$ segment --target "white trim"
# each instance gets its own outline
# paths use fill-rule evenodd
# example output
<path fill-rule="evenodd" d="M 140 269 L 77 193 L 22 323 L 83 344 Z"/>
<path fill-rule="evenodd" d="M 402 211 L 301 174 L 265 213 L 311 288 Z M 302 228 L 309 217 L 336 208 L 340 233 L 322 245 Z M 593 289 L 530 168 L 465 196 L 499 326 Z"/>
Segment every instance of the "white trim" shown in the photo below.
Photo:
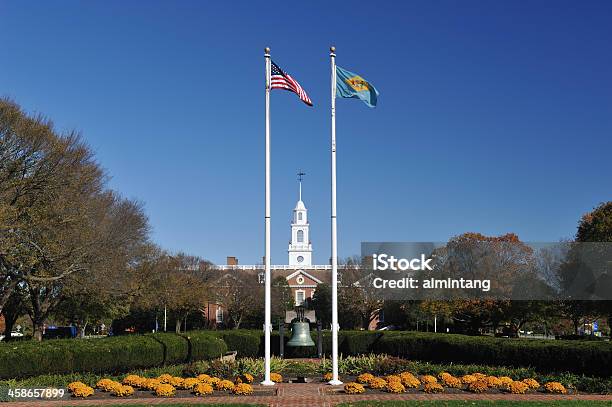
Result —
<path fill-rule="evenodd" d="M 271 265 L 271 270 L 301 270 L 305 268 L 315 270 L 331 270 L 331 265 L 306 265 L 308 266 L 300 265 Z M 264 270 L 264 265 L 217 265 L 212 267 L 217 270 Z M 305 250 L 291 250 L 294 251 L 307 251 Z M 354 267 L 352 268 L 358 269 L 358 267 Z"/>
<path fill-rule="evenodd" d="M 296 290 L 295 293 L 295 302 L 296 306 L 302 305 L 305 301 L 306 303 L 306 291 L 304 290 Z M 302 293 L 303 295 L 303 301 L 301 302 L 298 301 L 298 293 Z"/>
<path fill-rule="evenodd" d="M 223 323 L 224 319 L 223 309 L 219 306 L 217 306 L 215 314 L 215 321 L 218 323 Z"/>
<path fill-rule="evenodd" d="M 302 269 L 300 269 L 298 270 L 286 277 L 287 280 L 289 280 L 294 277 L 301 273 L 305 276 L 309 278 L 319 284 L 323 282 L 322 281 L 308 273 Z"/>

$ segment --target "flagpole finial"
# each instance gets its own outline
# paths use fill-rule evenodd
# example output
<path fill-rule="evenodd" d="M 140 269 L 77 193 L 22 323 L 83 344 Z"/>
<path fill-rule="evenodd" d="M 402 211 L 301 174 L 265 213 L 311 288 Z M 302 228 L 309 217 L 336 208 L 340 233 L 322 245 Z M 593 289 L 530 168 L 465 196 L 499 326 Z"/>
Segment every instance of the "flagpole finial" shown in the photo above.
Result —
<path fill-rule="evenodd" d="M 331 46 L 330 49 L 331 52 L 334 53 L 335 53 L 336 48 L 334 47 L 336 46 Z"/>
<path fill-rule="evenodd" d="M 270 49 L 269 47 L 265 47 L 264 51 L 265 51 L 266 54 L 269 54 L 270 53 Z"/>

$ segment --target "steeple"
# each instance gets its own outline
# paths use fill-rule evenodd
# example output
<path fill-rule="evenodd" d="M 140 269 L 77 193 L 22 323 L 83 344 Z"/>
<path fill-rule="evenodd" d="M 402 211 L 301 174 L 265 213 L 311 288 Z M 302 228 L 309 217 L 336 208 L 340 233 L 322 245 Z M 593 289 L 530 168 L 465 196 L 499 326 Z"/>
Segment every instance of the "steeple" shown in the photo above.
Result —
<path fill-rule="evenodd" d="M 298 171 L 299 191 L 299 199 L 293 211 L 293 217 L 291 225 L 291 239 L 288 250 L 289 258 L 289 265 L 296 266 L 307 266 L 311 265 L 312 259 L 312 249 L 309 237 L 309 225 L 307 217 L 307 210 L 302 199 L 302 184 L 304 172 Z"/>

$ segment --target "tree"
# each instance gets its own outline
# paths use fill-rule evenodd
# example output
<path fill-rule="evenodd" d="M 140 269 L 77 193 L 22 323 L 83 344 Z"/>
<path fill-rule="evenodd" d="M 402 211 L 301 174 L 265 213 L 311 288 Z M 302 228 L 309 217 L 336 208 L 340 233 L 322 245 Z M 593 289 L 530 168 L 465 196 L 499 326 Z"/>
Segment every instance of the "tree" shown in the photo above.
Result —
<path fill-rule="evenodd" d="M 76 284 L 80 287 L 97 287 L 100 294 L 126 293 L 121 284 L 123 280 L 122 275 L 133 261 L 138 248 L 146 239 L 148 228 L 147 222 L 140 205 L 123 199 L 110 192 L 93 196 L 79 208 L 83 213 L 83 218 L 77 222 L 74 215 L 62 212 L 59 218 L 65 225 L 53 224 L 36 238 L 40 249 L 40 258 L 31 274 L 22 277 L 28 286 L 29 311 L 34 327 L 34 337 L 40 340 L 42 336 L 42 328 L 45 320 L 66 298 L 65 289 Z"/>
<path fill-rule="evenodd" d="M 147 258 L 142 264 L 141 269 L 136 269 L 133 280 L 142 282 L 138 290 L 138 294 L 134 301 L 133 309 L 142 315 L 142 311 L 159 310 L 167 310 L 174 321 L 176 334 L 181 332 L 181 324 L 185 322 L 190 315 L 202 312 L 207 301 L 211 296 L 211 288 L 208 284 L 208 263 L 195 256 L 190 256 L 183 253 L 171 255 L 156 247 L 152 247 L 147 254 Z M 145 324 L 138 324 L 142 326 L 148 326 Z"/>
<path fill-rule="evenodd" d="M 320 321 L 323 327 L 327 327 L 331 326 L 331 309 L 332 293 L 331 288 L 328 284 L 324 283 L 320 283 L 317 288 L 310 302 L 309 308 L 314 309 L 317 320 Z"/>
<path fill-rule="evenodd" d="M 369 268 L 362 268 L 361 259 L 357 257 L 345 259 L 341 268 L 341 282 L 339 290 L 339 305 L 344 315 L 338 319 L 346 321 L 344 325 L 349 325 L 353 324 L 355 328 L 368 329 L 370 325 L 379 315 L 379 313 L 383 306 L 383 301 L 378 290 L 373 287 L 372 282 L 374 277 Z"/>
<path fill-rule="evenodd" d="M 612 201 L 607 201 L 609 202 L 602 203 L 592 211 L 583 215 L 579 223 L 576 235 L 576 241 L 581 242 L 612 242 Z"/>
<path fill-rule="evenodd" d="M 24 312 L 24 296 L 22 292 L 20 292 L 24 289 L 18 286 L 16 290 L 14 290 L 5 305 L 2 312 L 2 316 L 4 317 L 5 327 L 4 335 L 5 335 L 4 341 L 8 341 L 12 339 L 11 333 L 15 324 L 17 320 Z"/>
<path fill-rule="evenodd" d="M 181 322 L 186 320 L 189 314 L 196 312 L 204 308 L 208 294 L 208 287 L 204 284 L 204 280 L 199 274 L 199 266 L 200 260 L 196 257 L 180 254 L 172 259 L 173 266 L 165 276 L 166 280 L 165 282 L 170 288 L 171 295 L 167 298 L 168 307 L 175 317 L 175 329 L 176 333 L 180 333 Z"/>
<path fill-rule="evenodd" d="M 447 290 L 439 294 L 435 299 L 440 300 L 444 298 L 452 300 L 453 320 L 467 333 L 476 334 L 486 327 L 490 327 L 494 330 L 503 322 L 508 321 L 508 311 L 511 307 L 513 296 L 517 296 L 517 288 L 528 283 L 533 285 L 536 280 L 535 263 L 532 249 L 520 241 L 517 235 L 511 233 L 491 238 L 478 233 L 466 233 L 451 239 L 444 248 L 437 249 L 434 253 L 434 272 L 426 272 L 420 273 L 420 279 L 432 277 L 434 273 L 439 277 L 442 272 L 445 277 L 475 280 L 491 279 L 491 291 L 486 293 L 462 292 L 455 290 Z"/>
<path fill-rule="evenodd" d="M 284 321 L 286 313 L 285 312 L 294 308 L 294 300 L 291 294 L 291 289 L 285 277 L 281 276 L 278 276 L 272 280 L 271 288 L 272 306 L 272 319 L 276 320 L 280 318 Z"/>
<path fill-rule="evenodd" d="M 105 188 L 106 176 L 95 160 L 91 151 L 76 132 L 60 135 L 55 131 L 51 122 L 40 117 L 27 117 L 17 105 L 7 100 L 0 101 L 0 312 L 16 289 L 21 286 L 34 327 L 34 337 L 40 341 L 45 320 L 64 300 L 64 290 L 74 278 L 108 279 L 110 273 L 120 273 L 131 265 L 134 250 L 148 239 L 148 222 L 139 204 L 123 199 Z"/>
<path fill-rule="evenodd" d="M 596 301 L 583 298 L 592 293 L 591 288 L 595 284 L 600 291 L 604 285 L 602 282 L 610 282 L 610 266 L 612 258 L 612 251 L 608 242 L 612 242 L 612 200 L 601 204 L 581 217 L 576 234 L 575 243 L 571 244 L 565 260 L 559 269 L 560 286 L 564 297 L 560 304 L 561 313 L 572 322 L 575 334 L 579 334 L 579 326 L 586 320 L 591 321 L 602 315 L 607 315 L 608 323 L 612 323 L 612 301 Z"/>
<path fill-rule="evenodd" d="M 215 297 L 218 303 L 222 304 L 228 315 L 228 326 L 235 329 L 239 329 L 243 321 L 257 314 L 261 314 L 264 305 L 263 300 L 263 287 L 258 281 L 256 275 L 248 273 L 236 273 L 232 270 L 221 273 L 220 277 L 215 280 L 212 287 L 214 291 Z"/>
<path fill-rule="evenodd" d="M 452 307 L 452 303 L 447 301 L 433 300 L 425 300 L 420 303 L 420 307 L 426 315 L 435 319 L 443 321 L 451 317 L 453 311 Z"/>
<path fill-rule="evenodd" d="M 79 144 L 77 135 L 73 134 L 60 138 L 54 132 L 51 123 L 39 117 L 27 117 L 16 104 L 5 99 L 0 101 L 0 275 L 0 311 L 15 289 L 24 279 L 39 271 L 44 249 L 38 239 L 48 231 L 53 234 L 53 228 L 48 227 L 50 222 L 61 220 L 53 217 L 53 202 L 74 180 L 71 170 L 81 168 L 90 161 L 84 150 Z M 59 279 L 77 269 L 74 267 L 57 276 L 35 276 L 39 279 Z M 89 165 L 90 175 L 96 176 L 97 169 Z M 83 172 L 77 171 L 76 175 L 88 178 Z M 73 216 L 78 217 L 79 213 L 75 211 Z"/>

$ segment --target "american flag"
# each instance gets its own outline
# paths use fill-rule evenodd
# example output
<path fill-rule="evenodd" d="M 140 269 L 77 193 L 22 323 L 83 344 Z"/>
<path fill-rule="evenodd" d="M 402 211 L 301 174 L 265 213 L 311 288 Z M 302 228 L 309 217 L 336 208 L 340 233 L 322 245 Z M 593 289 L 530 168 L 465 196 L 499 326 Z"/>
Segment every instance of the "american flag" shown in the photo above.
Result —
<path fill-rule="evenodd" d="M 300 86 L 298 82 L 280 68 L 273 62 L 271 62 L 271 89 L 284 89 L 296 93 L 303 102 L 310 106 L 314 106 L 311 101 L 304 89 Z"/>

